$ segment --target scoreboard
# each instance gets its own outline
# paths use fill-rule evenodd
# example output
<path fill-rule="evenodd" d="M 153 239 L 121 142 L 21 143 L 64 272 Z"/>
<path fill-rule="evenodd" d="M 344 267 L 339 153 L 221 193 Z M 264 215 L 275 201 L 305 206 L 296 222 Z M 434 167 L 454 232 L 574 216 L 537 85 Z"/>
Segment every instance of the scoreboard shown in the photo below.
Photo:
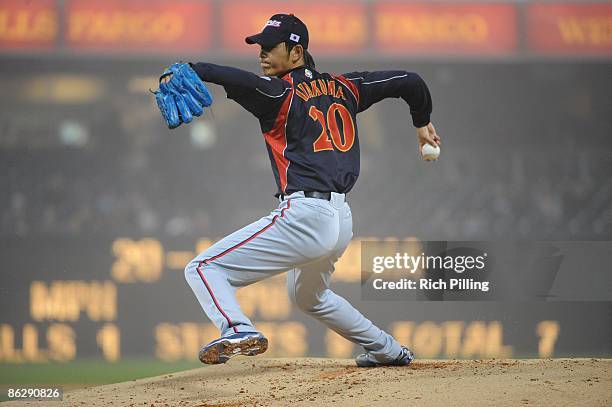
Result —
<path fill-rule="evenodd" d="M 208 238 L 186 238 L 118 237 L 120 238 L 2 239 L 2 266 L 0 290 L 0 363 L 68 362 L 83 357 L 101 357 L 112 363 L 126 357 L 149 357 L 165 361 L 196 360 L 199 347 L 220 335 L 218 331 L 206 318 L 183 275 L 184 266 L 198 253 L 210 246 L 215 240 Z M 612 308 L 609 301 L 516 302 L 390 301 L 364 300 L 361 295 L 360 252 L 363 238 L 353 240 L 338 264 L 332 280 L 332 289 L 346 298 L 376 324 L 389 331 L 402 343 L 411 347 L 420 358 L 480 358 L 578 356 L 611 356 L 612 330 L 609 324 Z M 283 274 L 238 290 L 237 296 L 244 311 L 271 342 L 267 356 L 318 356 L 350 358 L 361 350 L 291 305 L 285 286 Z"/>

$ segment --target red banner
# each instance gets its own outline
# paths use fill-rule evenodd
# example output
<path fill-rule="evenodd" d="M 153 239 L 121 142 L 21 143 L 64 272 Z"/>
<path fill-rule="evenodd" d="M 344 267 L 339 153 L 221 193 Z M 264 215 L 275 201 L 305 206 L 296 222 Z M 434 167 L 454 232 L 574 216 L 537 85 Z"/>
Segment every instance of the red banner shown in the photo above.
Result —
<path fill-rule="evenodd" d="M 557 4 L 534 4 L 529 6 L 527 15 L 528 45 L 531 50 L 543 53 L 562 54 L 603 54 L 612 55 L 612 4 L 599 3 L 585 4 L 574 4 L 561 3 Z"/>
<path fill-rule="evenodd" d="M 133 0 L 129 1 L 113 0 L 66 0 L 65 34 L 67 46 L 74 49 L 117 52 L 126 51 L 137 51 L 141 53 L 173 53 L 186 51 L 199 52 L 206 50 L 210 45 L 211 7 L 207 1 L 191 0 L 164 1 L 156 0 Z"/>
<path fill-rule="evenodd" d="M 17 49 L 50 48 L 54 46 L 58 35 L 58 16 L 55 0 L 34 0 L 30 1 L 10 0 L 0 0 L 0 50 L 5 49 Z"/>
<path fill-rule="evenodd" d="M 447 3 L 383 3 L 374 6 L 374 32 L 376 48 L 386 53 L 399 54 L 413 53 L 420 54 L 443 54 L 447 55 L 460 54 L 506 54 L 514 52 L 517 46 L 516 33 L 517 18 L 515 5 L 509 4 L 466 3 L 457 4 Z"/>
<path fill-rule="evenodd" d="M 365 47 L 368 35 L 368 22 L 366 16 L 366 7 L 363 3 L 309 1 L 275 2 L 266 1 L 262 2 L 238 1 L 223 3 L 222 19 L 223 27 L 223 44 L 227 51 L 243 53 L 252 53 L 256 56 L 260 48 L 245 43 L 245 37 L 261 32 L 267 21 L 272 15 L 282 13 L 293 13 L 305 23 L 309 32 L 309 49 L 315 57 L 319 54 L 332 54 L 336 55 L 356 53 Z"/>
<path fill-rule="evenodd" d="M 611 2 L 591 3 L 526 3 L 520 22 L 517 3 L 465 2 L 402 2 L 391 0 L 356 1 L 330 0 L 295 1 L 265 0 L 261 2 L 242 0 L 212 2 L 207 0 L 45 0 L 0 0 L 0 51 L 21 50 L 64 49 L 105 53 L 200 53 L 216 51 L 255 56 L 260 48 L 245 44 L 244 37 L 260 32 L 268 19 L 276 13 L 294 13 L 307 24 L 310 35 L 310 50 L 314 56 L 375 55 L 504 56 L 527 52 L 545 55 L 589 55 L 612 56 L 612 6 Z M 518 49 L 518 31 L 525 28 L 525 48 Z M 220 31 L 214 38 L 219 40 L 218 48 L 213 48 L 213 26 Z"/>

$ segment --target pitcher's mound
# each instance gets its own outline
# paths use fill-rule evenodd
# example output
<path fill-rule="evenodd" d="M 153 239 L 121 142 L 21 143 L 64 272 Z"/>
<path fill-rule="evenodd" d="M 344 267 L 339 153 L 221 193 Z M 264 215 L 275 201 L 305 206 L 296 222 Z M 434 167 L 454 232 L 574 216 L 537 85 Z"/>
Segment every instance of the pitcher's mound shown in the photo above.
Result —
<path fill-rule="evenodd" d="M 238 357 L 223 365 L 206 366 L 198 369 L 146 379 L 73 391 L 65 395 L 63 403 L 55 402 L 51 405 L 90 406 L 274 406 L 403 406 L 408 405 L 425 406 L 612 406 L 612 359 L 485 360 L 477 361 L 449 361 L 417 360 L 407 367 L 371 368 L 356 368 L 353 360 L 308 358 L 288 359 L 270 359 L 259 357 Z M 33 401 L 25 404 L 41 406 L 43 402 Z"/>

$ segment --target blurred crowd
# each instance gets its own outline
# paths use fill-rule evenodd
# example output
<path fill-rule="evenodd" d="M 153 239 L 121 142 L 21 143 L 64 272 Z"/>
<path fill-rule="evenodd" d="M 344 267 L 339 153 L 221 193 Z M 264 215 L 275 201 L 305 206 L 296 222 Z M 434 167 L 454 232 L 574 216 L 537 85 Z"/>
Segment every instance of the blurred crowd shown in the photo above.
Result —
<path fill-rule="evenodd" d="M 600 81 L 611 68 L 605 64 L 582 67 L 575 64 L 456 64 L 422 63 L 415 67 L 402 63 L 393 67 L 418 71 L 428 81 L 434 100 L 434 122 L 443 140 L 441 160 L 433 164 L 420 161 L 404 101 L 383 101 L 360 115 L 359 126 L 362 155 L 362 174 L 349 198 L 353 211 L 356 236 L 389 236 L 455 240 L 520 238 L 539 239 L 610 239 L 612 233 L 612 144 L 608 137 L 612 129 L 609 106 L 610 84 Z M 0 233 L 1 237 L 118 235 L 141 236 L 193 236 L 220 237 L 268 213 L 276 205 L 274 181 L 257 120 L 226 99 L 222 88 L 213 87 L 216 102 L 204 118 L 171 132 L 166 129 L 148 92 L 131 92 L 127 86 L 114 85 L 94 101 L 76 106 L 69 103 L 40 103 L 25 99 L 13 107 L 3 95 L 0 119 Z M 99 77 L 113 78 L 112 68 L 100 67 Z M 25 81 L 38 72 L 25 72 L 19 79 Z M 63 70 L 61 63 L 51 69 Z"/>

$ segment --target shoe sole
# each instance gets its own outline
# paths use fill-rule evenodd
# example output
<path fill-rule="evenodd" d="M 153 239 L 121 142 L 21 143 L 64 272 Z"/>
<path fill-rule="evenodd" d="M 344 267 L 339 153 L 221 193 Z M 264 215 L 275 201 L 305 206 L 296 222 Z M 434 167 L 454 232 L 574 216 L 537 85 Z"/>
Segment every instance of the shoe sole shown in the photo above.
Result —
<path fill-rule="evenodd" d="M 356 363 L 357 367 L 365 368 L 384 367 L 398 367 L 407 366 L 411 364 L 412 360 L 410 362 L 403 364 L 391 364 L 379 363 L 369 362 L 365 364 Z"/>
<path fill-rule="evenodd" d="M 403 364 L 395 364 L 375 363 L 371 362 L 367 364 L 362 364 L 356 363 L 357 367 L 365 368 L 386 367 L 401 367 L 410 365 L 412 362 L 412 360 L 407 363 Z"/>
<path fill-rule="evenodd" d="M 218 364 L 227 362 L 232 357 L 237 355 L 254 356 L 265 352 L 268 347 L 268 340 L 263 337 L 254 337 L 252 338 L 242 339 L 236 342 L 234 342 L 229 339 L 223 339 L 219 342 L 207 348 L 203 348 L 199 354 L 199 358 L 202 363 L 209 364 Z"/>
<path fill-rule="evenodd" d="M 410 357 L 406 363 L 399 364 L 394 362 L 384 363 L 379 363 L 368 360 L 368 361 L 360 363 L 357 359 L 356 362 L 357 367 L 365 368 L 369 368 L 380 367 L 407 366 L 411 364 L 414 360 L 415 358 L 414 353 L 410 352 Z"/>

